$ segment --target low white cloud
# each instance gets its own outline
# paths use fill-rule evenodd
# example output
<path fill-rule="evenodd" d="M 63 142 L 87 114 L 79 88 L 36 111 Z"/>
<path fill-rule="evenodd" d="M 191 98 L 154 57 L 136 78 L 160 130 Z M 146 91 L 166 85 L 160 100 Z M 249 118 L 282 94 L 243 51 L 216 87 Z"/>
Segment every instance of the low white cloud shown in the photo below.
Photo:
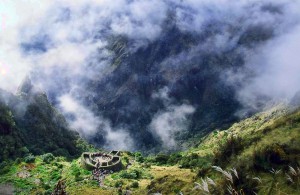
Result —
<path fill-rule="evenodd" d="M 106 31 L 112 35 L 125 35 L 130 38 L 139 39 L 139 46 L 143 45 L 157 37 L 161 30 L 161 24 L 165 17 L 166 8 L 166 4 L 162 1 L 151 0 L 146 2 L 140 0 L 129 2 L 125 0 L 117 0 L 113 2 L 106 0 L 91 0 L 76 2 L 69 0 L 57 1 L 59 0 L 46 0 L 42 1 L 32 0 L 13 0 L 11 1 L 5 0 L 0 2 L 0 87 L 10 91 L 16 91 L 17 87 L 23 79 L 29 72 L 38 68 L 44 69 L 47 73 L 49 67 L 52 68 L 56 66 L 65 67 L 63 66 L 73 67 L 68 70 L 70 74 L 76 75 L 80 70 L 85 75 L 84 69 L 91 61 L 91 57 L 106 45 L 105 41 L 94 38 L 102 31 Z M 26 44 L 34 48 L 22 48 L 22 44 Z M 107 56 L 108 52 L 104 51 L 99 54 Z M 109 65 L 109 63 L 103 64 L 100 70 Z"/>
<path fill-rule="evenodd" d="M 153 118 L 150 125 L 150 129 L 162 142 L 164 146 L 164 147 L 169 148 L 176 146 L 175 138 L 176 134 L 177 133 L 181 131 L 187 130 L 188 124 L 188 116 L 194 113 L 195 109 L 192 105 L 183 104 L 179 106 L 172 106 L 168 107 L 166 111 L 163 111 L 156 114 Z"/>
<path fill-rule="evenodd" d="M 159 99 L 163 101 L 165 105 L 169 105 L 171 102 L 171 100 L 169 96 L 170 89 L 167 87 L 165 87 L 161 89 L 154 93 L 153 93 L 151 97 L 154 99 Z"/>
<path fill-rule="evenodd" d="M 252 54 L 250 59 L 248 59 L 246 66 L 255 76 L 250 78 L 247 82 L 243 82 L 243 87 L 237 92 L 238 99 L 247 107 L 256 109 L 261 103 L 261 97 L 265 97 L 268 101 L 270 99 L 275 102 L 282 101 L 290 101 L 296 93 L 300 90 L 300 78 L 299 74 L 300 70 L 300 57 L 298 53 L 300 49 L 300 25 L 290 32 L 271 40 L 269 43 L 259 48 Z M 246 74 L 242 73 L 234 73 L 232 82 L 239 80 L 239 82 L 244 81 Z"/>
<path fill-rule="evenodd" d="M 130 136 L 128 132 L 124 129 L 113 129 L 109 121 L 99 116 L 95 116 L 92 111 L 89 110 L 71 96 L 67 94 L 59 97 L 60 105 L 62 110 L 65 115 L 71 115 L 69 120 L 71 127 L 80 133 L 83 137 L 91 138 L 100 130 L 105 138 L 107 144 L 103 144 L 103 147 L 107 149 L 122 150 L 128 150 L 132 149 L 133 145 L 133 141 Z"/>
<path fill-rule="evenodd" d="M 152 120 L 149 126 L 150 131 L 162 141 L 163 145 L 166 149 L 170 149 L 176 147 L 176 143 L 175 138 L 177 133 L 183 131 L 187 131 L 189 123 L 188 116 L 191 116 L 195 112 L 195 108 L 193 106 L 186 104 L 177 105 L 173 105 L 173 100 L 169 96 L 170 91 L 168 87 L 165 87 L 152 94 L 151 98 L 161 100 L 166 108 L 161 110 L 153 116 Z"/>
<path fill-rule="evenodd" d="M 95 134 L 101 122 L 94 114 L 83 106 L 73 98 L 69 95 L 65 95 L 59 98 L 60 104 L 62 111 L 66 114 L 71 114 L 73 119 L 71 121 L 71 128 L 72 128 L 83 134 L 87 136 L 91 136 Z"/>
<path fill-rule="evenodd" d="M 36 22 L 38 22 L 40 17 L 43 16 L 51 4 L 51 1 L 46 1 L 42 3 L 33 0 L 23 1 L 11 1 L 5 0 L 0 2 L 0 87 L 9 91 L 16 92 L 17 87 L 27 74 L 28 74 L 32 67 L 32 63 L 30 59 L 25 58 L 20 51 L 19 45 L 22 38 L 23 38 L 20 31 L 24 26 L 28 25 L 28 26 L 32 25 Z"/>

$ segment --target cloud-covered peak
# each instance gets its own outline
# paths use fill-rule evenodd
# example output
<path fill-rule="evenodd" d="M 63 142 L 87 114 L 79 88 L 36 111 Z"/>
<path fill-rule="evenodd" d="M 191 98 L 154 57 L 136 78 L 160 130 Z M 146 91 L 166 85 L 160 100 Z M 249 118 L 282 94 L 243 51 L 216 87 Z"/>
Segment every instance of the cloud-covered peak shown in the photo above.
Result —
<path fill-rule="evenodd" d="M 166 146 L 174 146 L 173 135 L 182 130 L 190 128 L 194 131 L 203 131 L 233 120 L 232 115 L 242 106 L 245 110 L 260 109 L 271 100 L 280 101 L 292 98 L 299 89 L 298 60 L 300 14 L 298 9 L 300 5 L 299 1 L 279 0 L 275 2 L 270 0 L 244 0 L 240 1 L 224 0 L 148 0 L 96 0 L 76 1 L 70 0 L 20 1 L 0 1 L 0 88 L 15 92 L 23 79 L 29 74 L 34 85 L 46 92 L 51 101 L 62 109 L 68 117 L 73 127 L 87 137 L 100 135 L 118 147 L 131 147 L 144 144 L 135 142 L 151 142 L 158 137 L 160 141 L 171 140 Z"/>

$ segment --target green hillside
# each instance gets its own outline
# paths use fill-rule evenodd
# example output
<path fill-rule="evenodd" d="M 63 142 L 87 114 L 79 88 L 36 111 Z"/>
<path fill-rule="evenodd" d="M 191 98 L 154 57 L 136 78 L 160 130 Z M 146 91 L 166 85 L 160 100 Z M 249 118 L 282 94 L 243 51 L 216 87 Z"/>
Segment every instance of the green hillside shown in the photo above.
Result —
<path fill-rule="evenodd" d="M 78 133 L 71 129 L 63 115 L 55 108 L 51 104 L 45 94 L 41 92 L 21 91 L 19 95 L 14 95 L 5 91 L 0 90 L 0 148 L 1 146 L 0 155 L 0 163 L 9 160 L 14 160 L 19 157 L 25 157 L 31 154 L 36 155 L 40 155 L 51 152 L 55 155 L 70 158 L 79 157 L 82 151 L 80 147 L 77 147 L 77 142 L 80 138 Z"/>
<path fill-rule="evenodd" d="M 227 130 L 217 130 L 208 135 L 197 143 L 197 147 L 191 148 L 187 151 L 168 154 L 162 154 L 143 156 L 139 153 L 122 152 L 123 170 L 109 175 L 105 179 L 102 188 L 92 177 L 91 172 L 83 169 L 80 163 L 80 159 L 69 161 L 62 157 L 56 157 L 51 154 L 46 154 L 39 156 L 31 156 L 31 161 L 26 158 L 20 158 L 14 161 L 2 163 L 0 182 L 11 185 L 18 194 L 51 194 L 58 181 L 63 181 L 66 186 L 65 190 L 70 194 L 119 194 L 127 192 L 133 194 L 149 194 L 153 193 L 170 194 L 287 194 L 298 194 L 300 189 L 300 172 L 299 168 L 300 160 L 300 110 L 289 111 L 282 106 L 277 106 L 276 108 L 257 114 L 238 123 L 234 124 Z"/>

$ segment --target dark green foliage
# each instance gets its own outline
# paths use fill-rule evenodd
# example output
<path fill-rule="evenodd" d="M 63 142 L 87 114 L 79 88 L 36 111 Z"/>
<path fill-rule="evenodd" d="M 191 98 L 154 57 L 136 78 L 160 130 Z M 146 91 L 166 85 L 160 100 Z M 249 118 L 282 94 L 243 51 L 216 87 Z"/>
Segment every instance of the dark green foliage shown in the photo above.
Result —
<path fill-rule="evenodd" d="M 176 164 L 182 159 L 182 155 L 178 153 L 173 153 L 169 156 L 168 163 L 168 164 L 172 165 Z"/>
<path fill-rule="evenodd" d="M 52 194 L 52 190 L 50 189 L 47 190 L 42 194 L 47 195 L 51 195 Z"/>
<path fill-rule="evenodd" d="M 3 174 L 7 173 L 8 171 L 9 173 L 10 168 L 9 164 L 10 166 L 10 162 L 5 161 L 1 163 L 0 164 L 0 175 Z"/>
<path fill-rule="evenodd" d="M 7 104 L 2 103 L 1 96 L 0 97 L 0 157 L 0 162 L 7 159 L 14 159 L 18 157 L 23 157 L 30 153 L 35 155 L 39 155 L 50 152 L 57 156 L 64 156 L 70 158 L 79 156 L 84 148 L 84 141 L 76 143 L 79 138 L 78 134 L 70 130 L 65 119 L 49 102 L 46 95 L 42 93 L 33 93 L 27 90 L 27 92 L 20 92 L 21 95 L 17 96 L 10 94 L 8 99 Z M 0 91 L 0 95 L 6 92 Z"/>
<path fill-rule="evenodd" d="M 76 147 L 76 141 L 78 138 L 76 134 L 68 129 L 67 124 L 63 116 L 54 109 L 48 101 L 46 96 L 43 94 L 34 94 L 32 103 L 28 105 L 24 117 L 24 122 L 20 123 L 23 126 L 25 134 L 26 142 L 29 146 L 29 149 L 35 154 L 42 154 L 48 152 L 52 152 L 57 155 L 61 155 L 69 157 L 77 154 L 78 155 L 80 151 Z"/>
<path fill-rule="evenodd" d="M 291 159 L 289 159 L 288 155 L 283 147 L 277 144 L 273 144 L 262 149 L 258 149 L 253 152 L 253 165 L 256 170 L 261 170 L 268 171 L 272 168 L 276 168 L 280 166 L 281 165 L 287 165 L 291 163 L 295 163 L 296 162 L 291 162 Z"/>
<path fill-rule="evenodd" d="M 117 188 L 122 186 L 123 185 L 123 181 L 119 180 L 115 183 L 114 187 L 115 186 Z"/>
<path fill-rule="evenodd" d="M 132 169 L 134 170 L 129 170 L 121 171 L 119 175 L 121 178 L 130 179 L 138 179 L 142 178 L 142 173 L 141 171 L 137 169 Z"/>
<path fill-rule="evenodd" d="M 34 163 L 35 161 L 35 156 L 31 154 L 28 155 L 24 157 L 24 162 L 29 163 Z"/>
<path fill-rule="evenodd" d="M 136 151 L 135 156 L 136 161 L 141 163 L 144 162 L 145 159 L 144 158 L 141 153 L 142 152 L 137 152 Z"/>
<path fill-rule="evenodd" d="M 42 161 L 48 164 L 55 159 L 55 158 L 52 153 L 47 153 L 43 155 L 41 155 L 41 159 L 44 160 Z"/>
<path fill-rule="evenodd" d="M 47 183 L 42 182 L 42 187 L 47 190 L 50 190 L 51 188 L 51 186 Z"/>
<path fill-rule="evenodd" d="M 184 157 L 179 153 L 173 153 L 169 155 L 169 154 L 160 153 L 155 156 L 150 157 L 152 156 L 147 157 L 145 161 L 149 163 L 154 163 L 158 165 L 174 165 L 179 163 L 179 161 Z"/>
<path fill-rule="evenodd" d="M 8 107 L 2 104 L 0 104 L 0 135 L 8 135 L 12 133 L 14 126 L 15 128 L 15 123 L 14 121 L 12 112 L 10 111 Z"/>
<path fill-rule="evenodd" d="M 128 164 L 129 163 L 129 159 L 126 155 L 124 158 L 123 156 L 123 160 Z"/>
<path fill-rule="evenodd" d="M 75 177 L 75 181 L 80 181 L 84 178 L 81 177 L 81 174 L 80 169 L 81 171 L 80 167 L 77 166 L 75 162 L 73 162 L 71 166 L 71 174 Z"/>
<path fill-rule="evenodd" d="M 209 157 L 199 157 L 197 154 L 193 153 L 191 155 L 183 157 L 180 162 L 179 162 L 182 168 L 201 168 L 199 169 L 210 167 L 211 165 L 211 158 Z"/>
<path fill-rule="evenodd" d="M 135 181 L 129 186 L 133 188 L 138 188 L 139 187 L 139 183 L 136 181 Z"/>
<path fill-rule="evenodd" d="M 219 144 L 218 150 L 214 152 L 214 164 L 222 165 L 228 163 L 231 158 L 231 157 L 236 155 L 241 151 L 243 150 L 244 146 L 243 141 L 240 137 L 231 135 L 230 137 L 225 140 L 224 141 L 224 142 Z"/>
<path fill-rule="evenodd" d="M 158 154 L 155 158 L 155 162 L 159 165 L 163 165 L 167 164 L 170 157 L 169 155 L 163 154 Z"/>
<path fill-rule="evenodd" d="M 17 157 L 21 157 L 27 152 L 21 149 L 23 144 L 24 144 L 21 138 L 21 135 L 15 123 L 13 115 L 9 108 L 0 102 L 0 154 L 0 163 L 5 160 L 9 159 L 13 159 Z"/>
<path fill-rule="evenodd" d="M 20 154 L 22 155 L 26 155 L 30 152 L 29 151 L 27 147 L 23 147 L 19 149 Z"/>
<path fill-rule="evenodd" d="M 80 152 L 81 151 L 85 152 L 87 151 L 91 152 L 95 152 L 99 150 L 95 148 L 95 146 L 88 143 L 83 139 L 82 138 L 78 138 L 76 142 L 76 146 Z"/>
<path fill-rule="evenodd" d="M 55 170 L 55 171 L 51 173 L 51 180 L 59 181 L 57 180 L 61 179 L 61 175 L 59 171 L 57 170 Z"/>

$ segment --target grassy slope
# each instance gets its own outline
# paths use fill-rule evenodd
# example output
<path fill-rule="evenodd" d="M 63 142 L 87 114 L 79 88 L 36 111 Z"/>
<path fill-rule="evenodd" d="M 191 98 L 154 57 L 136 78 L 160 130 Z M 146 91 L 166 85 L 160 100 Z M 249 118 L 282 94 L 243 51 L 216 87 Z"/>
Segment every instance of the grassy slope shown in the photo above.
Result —
<path fill-rule="evenodd" d="M 181 191 L 185 194 L 198 194 L 202 192 L 194 189 L 194 182 L 202 183 L 202 178 L 211 177 L 217 185 L 216 187 L 209 185 L 210 192 L 214 194 L 224 193 L 229 183 L 222 174 L 212 169 L 211 166 L 216 165 L 221 167 L 225 170 L 232 168 L 236 168 L 240 177 L 234 180 L 233 188 L 243 192 L 254 191 L 260 194 L 299 194 L 300 187 L 299 183 L 289 185 L 284 174 L 288 172 L 288 165 L 294 166 L 299 166 L 300 162 L 300 111 L 296 111 L 289 113 L 280 106 L 271 110 L 258 114 L 233 125 L 227 131 L 214 131 L 201 141 L 197 147 L 181 153 L 176 162 L 170 163 L 170 156 L 166 155 L 167 161 L 161 163 L 156 156 L 137 161 L 134 161 L 136 155 L 124 152 L 123 157 L 125 166 L 129 161 L 134 163 L 129 169 L 111 175 L 105 180 L 106 188 L 99 188 L 96 182 L 90 180 L 91 173 L 81 168 L 78 160 L 68 162 L 61 158 L 57 158 L 49 163 L 43 162 L 39 156 L 33 164 L 20 163 L 15 163 L 11 166 L 6 167 L 6 172 L 0 176 L 0 183 L 8 182 L 13 183 L 24 194 L 33 194 L 50 192 L 59 179 L 65 179 L 67 183 L 67 191 L 71 194 L 117 194 L 118 190 L 118 186 L 122 185 L 122 189 L 130 189 L 133 194 L 144 194 L 158 192 L 165 194 L 176 194 Z M 16 173 L 24 170 L 24 166 L 29 166 L 30 177 L 24 179 L 16 177 Z M 282 171 L 276 175 L 270 173 L 271 168 Z M 253 176 L 261 178 L 261 183 L 252 181 Z M 138 182 L 139 187 L 133 187 L 134 182 Z M 41 181 L 36 185 L 38 179 Z"/>
<path fill-rule="evenodd" d="M 288 172 L 288 165 L 296 167 L 300 165 L 300 111 L 295 111 L 292 113 L 288 113 L 285 109 L 279 108 L 275 108 L 266 112 L 258 114 L 241 122 L 235 124 L 226 131 L 212 133 L 200 144 L 199 148 L 194 149 L 193 152 L 199 153 L 201 157 L 209 154 L 214 155 L 215 159 L 213 163 L 217 163 L 224 169 L 236 168 L 245 175 L 248 175 L 254 177 L 260 177 L 263 183 L 257 186 L 257 190 L 259 194 L 265 194 L 269 192 L 268 184 L 273 178 L 269 171 L 273 168 L 282 172 L 278 174 L 276 184 L 277 189 L 271 192 L 275 194 L 284 194 L 283 192 L 290 194 L 298 194 L 300 189 L 294 189 L 292 185 L 287 185 L 287 181 L 283 172 Z M 203 177 L 207 175 L 214 177 L 215 175 L 211 173 L 207 173 L 209 174 L 199 175 Z M 229 141 L 233 138 L 239 142 L 237 143 L 233 143 Z M 231 147 L 236 149 L 235 153 L 229 152 Z M 224 153 L 228 155 L 229 153 L 229 158 L 224 158 Z"/>

